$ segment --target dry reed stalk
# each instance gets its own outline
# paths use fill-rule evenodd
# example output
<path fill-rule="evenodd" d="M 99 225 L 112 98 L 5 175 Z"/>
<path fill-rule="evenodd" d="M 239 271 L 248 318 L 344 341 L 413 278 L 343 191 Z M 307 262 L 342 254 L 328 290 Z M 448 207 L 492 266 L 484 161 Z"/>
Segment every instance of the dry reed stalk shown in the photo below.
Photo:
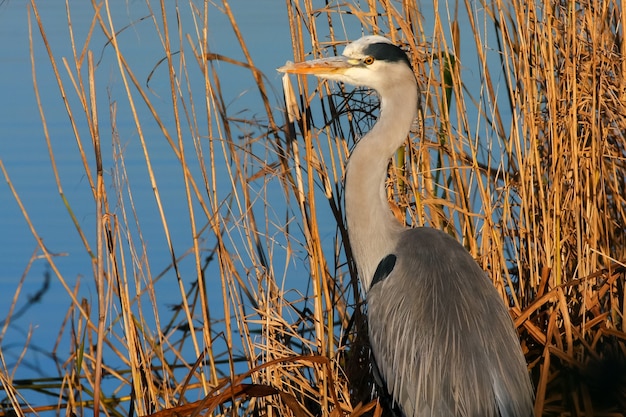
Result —
<path fill-rule="evenodd" d="M 529 360 L 542 363 L 536 410 L 548 415 L 566 411 L 573 414 L 623 411 L 626 407 L 626 399 L 623 394 L 623 377 L 612 377 L 607 367 L 623 373 L 626 336 L 623 325 L 624 301 L 624 282 L 626 251 L 623 232 L 625 199 L 624 132 L 626 128 L 626 105 L 621 98 L 626 90 L 626 80 L 623 36 L 618 28 L 623 22 L 623 6 L 613 1 L 597 2 L 580 1 L 569 4 L 558 2 L 538 2 L 531 7 L 514 1 L 513 8 L 495 3 L 494 13 L 502 27 L 503 61 L 510 75 L 509 94 L 514 104 L 513 146 L 517 155 L 516 164 L 518 171 L 509 185 L 520 195 L 515 237 L 518 243 L 515 262 L 519 275 L 519 290 L 527 299 L 526 319 L 517 321 L 529 330 L 526 344 L 531 348 Z M 545 327 L 547 318 L 555 326 L 552 331 Z M 545 335 L 537 338 L 536 328 Z"/>

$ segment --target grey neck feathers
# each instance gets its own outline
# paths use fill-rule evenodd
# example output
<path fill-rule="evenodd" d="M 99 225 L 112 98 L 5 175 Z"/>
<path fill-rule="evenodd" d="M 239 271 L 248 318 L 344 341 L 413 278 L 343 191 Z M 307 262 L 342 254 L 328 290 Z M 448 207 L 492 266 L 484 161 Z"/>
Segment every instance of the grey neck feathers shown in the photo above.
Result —
<path fill-rule="evenodd" d="M 378 121 L 368 134 L 361 139 L 350 156 L 347 168 L 345 192 L 348 230 L 352 252 L 356 262 L 363 290 L 369 289 L 378 262 L 394 250 L 399 235 L 405 227 L 397 221 L 390 210 L 385 185 L 389 160 L 404 142 L 417 114 L 417 86 L 414 79 L 410 83 L 405 83 L 381 94 L 381 108 Z"/>

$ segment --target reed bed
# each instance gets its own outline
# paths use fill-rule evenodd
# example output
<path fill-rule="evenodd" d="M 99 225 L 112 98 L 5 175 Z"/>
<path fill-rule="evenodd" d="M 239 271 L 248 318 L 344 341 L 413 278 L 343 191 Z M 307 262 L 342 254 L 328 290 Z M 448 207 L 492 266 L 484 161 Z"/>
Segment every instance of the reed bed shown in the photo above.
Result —
<path fill-rule="evenodd" d="M 162 48 L 163 60 L 154 69 L 166 73 L 159 97 L 135 72 L 124 49 L 124 24 L 113 21 L 107 1 L 95 3 L 90 32 L 70 35 L 73 56 L 56 56 L 35 0 L 30 4 L 31 44 L 42 41 L 48 57 L 33 56 L 34 86 L 39 99 L 38 67 L 50 62 L 65 105 L 95 212 L 94 231 L 74 222 L 91 262 L 97 301 L 85 301 L 29 221 L 34 237 L 55 281 L 67 290 L 69 309 L 56 342 L 70 353 L 56 359 L 58 375 L 51 388 L 44 381 L 16 382 L 1 353 L 0 380 L 7 398 L 1 416 L 40 413 L 177 416 L 185 415 L 334 416 L 382 415 L 385 406 L 372 401 L 365 312 L 344 224 L 342 180 L 349 150 L 375 121 L 377 101 L 374 95 L 304 78 L 284 78 L 284 98 L 272 94 L 265 75 L 258 70 L 227 1 L 171 5 L 161 1 L 144 20 L 153 27 L 155 47 Z M 387 36 L 407 48 L 422 90 L 421 118 L 389 170 L 389 200 L 396 216 L 408 225 L 439 227 L 460 240 L 483 267 L 511 310 L 536 388 L 536 416 L 623 416 L 626 409 L 625 283 L 626 263 L 626 71 L 623 5 L 617 1 L 458 2 L 370 1 L 344 4 L 294 0 L 286 1 L 294 60 L 339 53 L 354 29 Z M 142 219 L 117 122 L 120 99 L 134 121 L 134 139 L 142 156 L 169 259 L 160 271 L 143 236 Z M 243 69 L 254 82 L 262 117 L 243 119 L 229 112 L 230 97 L 223 96 L 219 63 Z M 177 166 L 185 213 L 171 213 L 160 187 L 158 162 L 151 152 L 151 140 L 165 141 Z M 243 61 L 211 52 L 207 16 L 218 11 L 226 16 L 238 40 Z M 95 52 L 103 48 L 113 54 L 123 93 L 102 109 L 108 78 L 98 73 Z M 60 197 L 73 219 L 72 201 L 67 198 L 46 122 L 46 107 L 39 108 Z M 177 284 L 180 302 L 165 311 L 159 289 L 163 279 Z M 186 238 L 182 243 L 172 238 L 173 216 L 186 218 Z M 49 405 L 32 404 L 27 395 L 31 389 L 50 396 Z M 180 26 L 179 12 L 192 15 L 193 27 Z M 158 139 L 146 137 L 147 126 L 156 126 Z M 11 188 L 28 221 L 28 208 Z M 12 185 L 10 174 L 0 162 L 4 178 Z M 67 20 L 72 29 L 72 12 L 68 2 Z M 466 68 L 474 60 L 471 82 Z"/>

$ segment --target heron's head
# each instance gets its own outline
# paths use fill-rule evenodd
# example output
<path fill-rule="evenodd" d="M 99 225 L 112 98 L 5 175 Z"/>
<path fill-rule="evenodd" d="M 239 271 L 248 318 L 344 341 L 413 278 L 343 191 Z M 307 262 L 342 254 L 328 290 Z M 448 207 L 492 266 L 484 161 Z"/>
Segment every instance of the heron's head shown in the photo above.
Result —
<path fill-rule="evenodd" d="M 295 63 L 288 63 L 277 71 L 296 74 L 310 74 L 322 78 L 343 82 L 357 86 L 362 86 L 372 88 L 382 94 L 389 87 L 399 87 L 404 85 L 407 81 L 415 83 L 415 78 L 408 58 L 405 52 L 386 38 L 375 35 L 363 37 L 347 45 L 342 56 L 332 57 Z"/>

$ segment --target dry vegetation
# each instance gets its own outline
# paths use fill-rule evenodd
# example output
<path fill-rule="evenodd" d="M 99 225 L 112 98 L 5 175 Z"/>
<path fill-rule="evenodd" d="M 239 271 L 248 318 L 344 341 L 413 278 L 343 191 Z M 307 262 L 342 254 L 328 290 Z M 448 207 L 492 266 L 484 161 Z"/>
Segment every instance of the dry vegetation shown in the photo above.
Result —
<path fill-rule="evenodd" d="M 180 286 L 180 304 L 165 312 L 154 284 L 162 277 L 149 258 L 126 169 L 123 141 L 116 134 L 116 103 L 110 103 L 111 121 L 99 119 L 96 96 L 106 94 L 107 77 L 97 75 L 92 32 L 72 37 L 74 56 L 32 57 L 35 70 L 48 59 L 56 72 L 60 95 L 78 98 L 66 104 L 96 212 L 96 230 L 77 229 L 92 260 L 97 302 L 85 303 L 43 243 L 39 248 L 56 280 L 66 288 L 70 304 L 66 322 L 59 329 L 59 339 L 70 346 L 71 356 L 58 358 L 59 383 L 52 388 L 16 385 L 6 364 L 0 375 L 6 398 L 4 415 L 45 411 L 41 404 L 29 404 L 29 389 L 54 393 L 48 409 L 84 415 L 94 408 L 107 415 L 357 415 L 382 412 L 369 399 L 370 388 L 363 308 L 345 236 L 341 185 L 344 162 L 353 143 L 375 120 L 375 98 L 363 91 L 349 92 L 315 80 L 298 79 L 297 89 L 284 81 L 289 120 L 275 109 L 275 100 L 239 36 L 244 62 L 210 52 L 207 17 L 217 9 L 212 3 L 180 4 L 195 16 L 195 26 L 168 31 L 175 16 L 173 6 L 155 8 L 145 24 L 154 25 L 154 48 L 162 47 L 164 60 L 155 64 L 169 73 L 170 114 L 160 114 L 153 103 L 155 97 L 128 63 L 117 27 L 109 19 L 109 2 L 94 3 L 93 31 L 104 35 L 113 51 L 144 158 L 172 260 L 165 273 Z M 423 90 L 423 116 L 390 170 L 389 195 L 396 215 L 408 224 L 440 227 L 458 238 L 482 265 L 511 308 L 537 391 L 537 416 L 623 416 L 626 409 L 626 302 L 624 290 L 626 270 L 626 46 L 624 35 L 626 20 L 620 1 L 454 2 L 437 6 L 443 13 L 423 17 L 415 0 L 332 4 L 302 0 L 287 2 L 294 60 L 337 53 L 345 42 L 343 20 L 359 21 L 364 33 L 381 33 L 406 46 Z M 188 220 L 190 245 L 177 247 L 170 238 L 170 223 L 155 173 L 160 168 L 151 155 L 142 126 L 155 122 L 180 167 L 180 186 L 185 192 Z M 229 113 L 216 66 L 217 61 L 247 69 L 257 84 L 263 118 L 243 121 Z M 36 3 L 31 4 L 32 40 L 49 45 Z M 466 84 L 466 63 L 476 60 L 476 85 Z M 225 0 L 219 6 L 238 34 L 237 21 Z M 294 289 L 303 275 L 311 279 L 307 292 Z M 327 238 L 328 217 L 335 216 L 334 238 Z M 201 72 L 201 82 L 194 83 L 190 72 Z M 243 125 L 252 134 L 239 139 Z M 62 180 L 57 179 L 61 198 L 65 196 Z M 40 109 L 46 135 L 45 107 Z M 212 304 L 216 292 L 224 302 Z"/>

